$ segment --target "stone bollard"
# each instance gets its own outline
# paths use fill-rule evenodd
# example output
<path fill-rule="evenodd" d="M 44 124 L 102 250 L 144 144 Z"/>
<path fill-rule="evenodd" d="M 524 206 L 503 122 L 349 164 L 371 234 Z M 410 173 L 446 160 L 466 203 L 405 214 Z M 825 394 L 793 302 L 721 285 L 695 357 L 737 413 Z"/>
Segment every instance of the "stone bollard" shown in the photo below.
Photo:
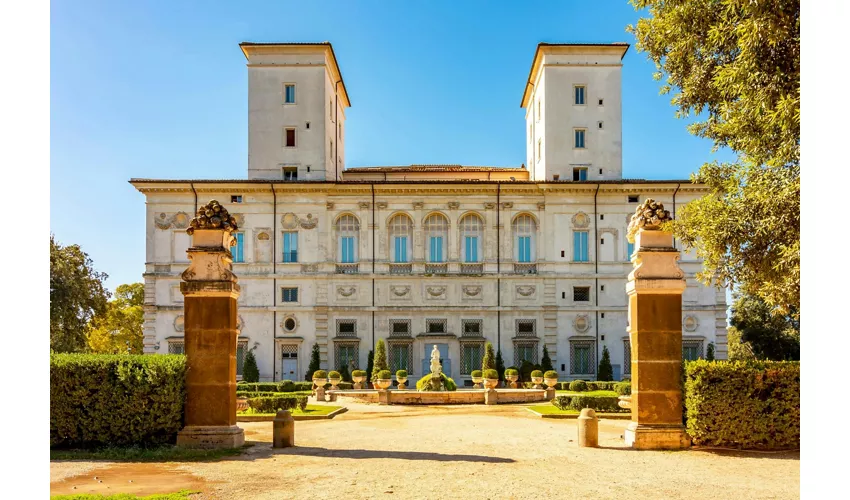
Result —
<path fill-rule="evenodd" d="M 391 391 L 384 389 L 378 391 L 378 403 L 381 405 L 387 405 L 391 404 Z"/>
<path fill-rule="evenodd" d="M 598 421 L 594 409 L 586 408 L 581 410 L 580 416 L 578 418 L 578 445 L 581 447 L 598 447 Z"/>
<path fill-rule="evenodd" d="M 273 421 L 273 448 L 279 448 L 294 447 L 294 433 L 295 421 L 288 410 L 279 410 Z"/>
<path fill-rule="evenodd" d="M 325 391 L 324 387 L 317 387 L 315 393 L 317 403 L 318 402 L 325 402 L 326 398 L 325 397 Z"/>
<path fill-rule="evenodd" d="M 485 390 L 485 405 L 496 405 L 498 402 L 498 392 L 494 389 L 490 388 Z"/>

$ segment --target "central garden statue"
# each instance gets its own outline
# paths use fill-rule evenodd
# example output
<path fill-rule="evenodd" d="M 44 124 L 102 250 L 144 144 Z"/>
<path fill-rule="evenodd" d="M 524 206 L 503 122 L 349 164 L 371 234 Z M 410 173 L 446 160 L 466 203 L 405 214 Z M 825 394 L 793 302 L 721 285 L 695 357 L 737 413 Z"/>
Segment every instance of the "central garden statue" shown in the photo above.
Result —
<path fill-rule="evenodd" d="M 441 374 L 442 374 L 442 369 L 440 361 L 440 354 L 437 346 L 435 344 L 432 349 L 430 366 L 431 376 L 430 383 L 433 391 L 442 391 L 446 388 L 443 386 Z"/>

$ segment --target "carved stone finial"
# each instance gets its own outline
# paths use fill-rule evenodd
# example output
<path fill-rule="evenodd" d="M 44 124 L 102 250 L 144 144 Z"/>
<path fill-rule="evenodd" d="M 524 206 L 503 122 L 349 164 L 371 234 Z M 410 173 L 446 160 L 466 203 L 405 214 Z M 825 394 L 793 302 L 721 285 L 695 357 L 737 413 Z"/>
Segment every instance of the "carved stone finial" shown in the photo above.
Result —
<path fill-rule="evenodd" d="M 627 238 L 630 243 L 634 243 L 635 239 L 635 235 L 639 229 L 650 230 L 659 230 L 662 224 L 672 220 L 669 211 L 665 210 L 663 204 L 652 199 L 646 199 L 642 204 L 638 206 L 628 225 L 627 234 Z"/>
<path fill-rule="evenodd" d="M 227 209 L 216 200 L 212 200 L 205 205 L 199 208 L 196 215 L 191 221 L 186 231 L 191 236 L 196 229 L 219 229 L 231 233 L 238 230 L 237 219 L 228 213 Z"/>

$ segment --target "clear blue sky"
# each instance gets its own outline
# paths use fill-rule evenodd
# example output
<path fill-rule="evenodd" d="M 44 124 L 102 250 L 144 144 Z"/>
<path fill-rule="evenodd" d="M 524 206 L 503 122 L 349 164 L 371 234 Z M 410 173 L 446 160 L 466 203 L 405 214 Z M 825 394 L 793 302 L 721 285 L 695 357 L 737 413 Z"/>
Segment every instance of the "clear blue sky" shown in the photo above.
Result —
<path fill-rule="evenodd" d="M 624 28 L 640 16 L 625 0 L 578 2 L 450 1 L 408 2 L 309 2 L 93 1 L 60 1 L 51 2 L 50 81 L 51 117 L 51 229 L 62 244 L 78 243 L 92 257 L 96 268 L 109 274 L 108 287 L 141 280 L 145 260 L 144 197 L 126 182 L 131 178 L 247 178 L 247 72 L 239 41 L 330 41 L 334 47 L 353 106 L 347 110 L 346 158 L 348 166 L 430 163 L 518 166 L 525 161 L 524 111 L 518 107 L 537 42 L 635 42 Z M 652 179 L 686 178 L 705 161 L 731 159 L 729 152 L 711 154 L 711 142 L 691 137 L 652 77 L 654 66 L 632 46 L 623 61 L 623 125 L 624 176 Z"/>

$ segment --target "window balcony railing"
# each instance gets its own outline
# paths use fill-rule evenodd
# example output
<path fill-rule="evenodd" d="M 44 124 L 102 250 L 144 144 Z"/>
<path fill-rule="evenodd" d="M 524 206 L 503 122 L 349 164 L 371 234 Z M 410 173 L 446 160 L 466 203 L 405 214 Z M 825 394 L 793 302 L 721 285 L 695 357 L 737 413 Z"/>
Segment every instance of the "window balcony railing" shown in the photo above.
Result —
<path fill-rule="evenodd" d="M 425 274 L 444 274 L 448 272 L 448 263 L 425 263 Z"/>
<path fill-rule="evenodd" d="M 336 274 L 355 274 L 359 273 L 359 263 L 337 263 L 336 266 Z"/>
<path fill-rule="evenodd" d="M 514 274 L 537 274 L 537 263 L 514 263 Z"/>
<path fill-rule="evenodd" d="M 483 263 L 460 263 L 460 274 L 483 274 Z"/>
<path fill-rule="evenodd" d="M 412 274 L 412 263 L 390 263 L 389 266 L 390 274 Z"/>

